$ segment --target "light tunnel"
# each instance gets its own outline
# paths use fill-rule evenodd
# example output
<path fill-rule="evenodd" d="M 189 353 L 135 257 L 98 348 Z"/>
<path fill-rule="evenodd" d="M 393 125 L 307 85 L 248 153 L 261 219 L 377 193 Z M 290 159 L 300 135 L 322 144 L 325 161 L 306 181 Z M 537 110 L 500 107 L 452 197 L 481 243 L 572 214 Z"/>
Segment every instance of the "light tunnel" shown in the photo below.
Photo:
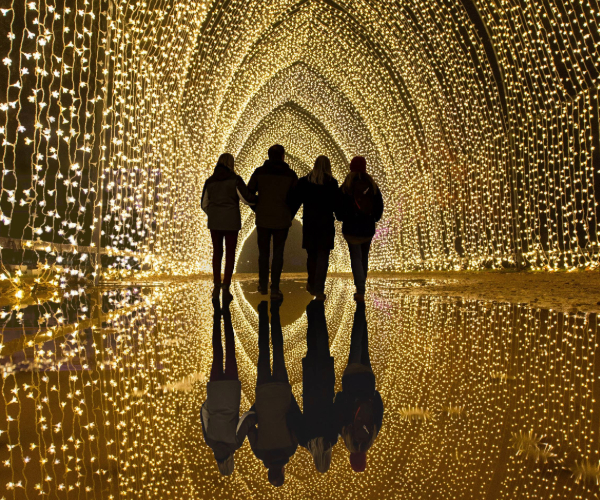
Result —
<path fill-rule="evenodd" d="M 0 16 L 10 35 L 2 43 L 2 95 L 3 173 L 0 236 L 39 252 L 76 249 L 90 258 L 70 260 L 69 271 L 81 275 L 98 268 L 103 254 L 111 256 L 110 268 L 172 274 L 202 273 L 210 270 L 210 240 L 200 202 L 202 187 L 222 152 L 233 153 L 239 173 L 246 181 L 265 158 L 269 144 L 283 143 L 298 174 L 305 175 L 319 153 L 331 156 L 335 177 L 342 183 L 353 155 L 363 155 L 384 196 L 385 211 L 372 248 L 371 267 L 380 271 L 481 269 L 485 268 L 594 269 L 598 266 L 598 78 L 598 2 L 538 2 L 495 4 L 476 0 L 383 2 L 330 0 L 227 2 L 156 0 L 135 2 L 96 0 L 85 2 L 15 4 Z M 339 244 L 331 263 L 333 271 L 348 270 L 347 252 Z M 252 229 L 253 217 L 246 209 L 239 249 Z"/>
<path fill-rule="evenodd" d="M 600 450 L 598 434 L 599 227 L 600 139 L 600 0 L 14 0 L 0 3 L 0 498 L 11 498 L 355 498 L 600 498 Z M 300 177 L 308 173 L 319 155 L 328 155 L 338 182 L 344 181 L 352 157 L 361 154 L 383 194 L 385 207 L 370 252 L 368 288 L 357 295 L 350 277 L 332 273 L 350 271 L 348 249 L 338 229 L 325 294 L 308 295 L 303 278 L 288 275 L 270 301 L 256 291 L 255 276 L 236 276 L 230 301 L 211 281 L 212 244 L 201 202 L 203 186 L 224 151 L 235 155 L 237 173 L 247 182 L 274 142 L 285 145 L 288 163 Z M 334 367 L 326 390 L 344 390 L 343 378 L 357 357 L 371 372 L 386 410 L 364 474 L 352 467 L 351 451 L 340 434 L 328 473 L 320 474 L 307 447 L 290 460 L 284 490 L 273 489 L 264 463 L 242 439 L 232 477 L 222 478 L 205 436 L 202 407 L 222 343 L 221 326 L 225 335 L 225 372 L 233 338 L 242 416 L 256 401 L 259 359 L 280 329 L 289 386 L 305 413 L 305 360 L 310 353 Z M 237 258 L 256 224 L 251 210 L 244 206 Z M 486 269 L 534 270 L 548 273 L 431 273 L 425 271 L 477 271 Z M 322 416 L 336 417 L 331 396 Z"/>

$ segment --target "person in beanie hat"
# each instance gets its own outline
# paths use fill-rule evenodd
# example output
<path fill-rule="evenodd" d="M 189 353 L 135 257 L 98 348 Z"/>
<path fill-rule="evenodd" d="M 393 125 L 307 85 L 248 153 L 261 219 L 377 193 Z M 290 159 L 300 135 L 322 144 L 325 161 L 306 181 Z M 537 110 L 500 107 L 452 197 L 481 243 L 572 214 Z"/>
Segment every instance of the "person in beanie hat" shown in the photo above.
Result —
<path fill-rule="evenodd" d="M 356 156 L 351 160 L 350 167 L 350 171 L 354 173 L 366 173 L 366 160 L 364 157 L 360 156 Z"/>
<path fill-rule="evenodd" d="M 383 200 L 381 192 L 374 180 L 366 171 L 366 159 L 361 156 L 356 156 L 351 160 L 350 171 L 341 187 L 340 217 L 343 222 L 342 232 L 347 242 L 350 254 L 351 265 L 356 291 L 354 298 L 358 301 L 364 301 L 365 288 L 368 269 L 368 258 L 372 239 L 375 233 L 375 224 L 380 220 L 383 213 Z"/>
<path fill-rule="evenodd" d="M 371 366 L 368 348 L 368 333 L 364 302 L 357 302 L 357 307 L 354 317 L 348 363 L 342 378 L 342 391 L 336 394 L 334 402 L 334 409 L 340 432 L 343 441 L 350 453 L 350 465 L 355 472 L 363 472 L 366 468 L 366 453 L 373 444 L 382 426 L 384 409 L 382 399 L 376 388 L 376 380 Z"/>

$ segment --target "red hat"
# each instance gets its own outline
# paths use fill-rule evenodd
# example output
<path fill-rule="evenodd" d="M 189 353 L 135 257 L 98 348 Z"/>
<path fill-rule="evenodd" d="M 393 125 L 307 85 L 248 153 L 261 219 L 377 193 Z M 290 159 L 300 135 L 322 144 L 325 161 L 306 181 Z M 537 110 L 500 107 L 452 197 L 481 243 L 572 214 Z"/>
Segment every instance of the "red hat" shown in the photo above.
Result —
<path fill-rule="evenodd" d="M 358 472 L 364 472 L 366 468 L 366 452 L 355 452 L 350 454 L 350 461 L 353 471 Z"/>
<path fill-rule="evenodd" d="M 360 156 L 356 156 L 351 160 L 350 165 L 350 170 L 351 172 L 355 172 L 366 173 L 366 160 L 364 157 Z"/>

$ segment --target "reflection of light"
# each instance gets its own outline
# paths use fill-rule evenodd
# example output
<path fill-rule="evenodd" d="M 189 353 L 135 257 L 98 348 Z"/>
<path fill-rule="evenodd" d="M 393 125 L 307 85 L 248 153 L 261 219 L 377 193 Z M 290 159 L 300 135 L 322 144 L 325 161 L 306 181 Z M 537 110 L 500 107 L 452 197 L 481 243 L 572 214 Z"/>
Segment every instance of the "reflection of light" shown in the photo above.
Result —
<path fill-rule="evenodd" d="M 367 474 L 352 475 L 343 443 L 334 447 L 332 468 L 325 476 L 315 472 L 309 454 L 301 448 L 287 465 L 286 494 L 304 498 L 312 491 L 324 491 L 332 500 L 385 490 L 393 498 L 436 498 L 442 490 L 448 498 L 466 498 L 487 490 L 497 470 L 505 471 L 494 497 L 513 499 L 515 485 L 528 498 L 558 497 L 591 498 L 595 492 L 594 471 L 599 459 L 592 422 L 598 406 L 594 399 L 597 317 L 548 312 L 526 306 L 448 298 L 404 295 L 396 280 L 370 280 L 367 298 L 386 297 L 384 311 L 367 304 L 370 350 L 374 373 L 385 405 L 384 425 L 369 455 Z M 230 479 L 220 478 L 212 453 L 204 444 L 198 416 L 211 363 L 212 309 L 209 281 L 158 286 L 131 307 L 122 300 L 126 292 L 106 291 L 116 309 L 107 313 L 101 328 L 67 334 L 34 347 L 35 361 L 26 374 L 11 370 L 3 374 L 4 425 L 0 424 L 0 435 L 8 435 L 9 448 L 0 449 L 0 462 L 8 462 L 2 487 L 21 482 L 33 497 L 37 483 L 46 493 L 68 490 L 80 492 L 95 486 L 117 497 L 122 488 L 154 498 L 222 498 L 245 490 L 258 497 L 275 498 L 278 494 L 268 486 L 265 470 L 246 444 L 236 454 L 236 471 Z M 236 283 L 231 307 L 242 392 L 242 413 L 253 403 L 256 375 L 258 318 Z M 334 278 L 327 281 L 326 316 L 339 391 L 347 358 L 354 311 L 352 280 Z M 284 328 L 286 362 L 295 396 L 302 405 L 302 358 L 305 354 L 306 315 Z M 564 401 L 569 401 L 577 411 L 564 411 Z M 2 358 L 3 367 L 17 358 Z M 26 468 L 19 465 L 27 456 L 29 461 Z"/>

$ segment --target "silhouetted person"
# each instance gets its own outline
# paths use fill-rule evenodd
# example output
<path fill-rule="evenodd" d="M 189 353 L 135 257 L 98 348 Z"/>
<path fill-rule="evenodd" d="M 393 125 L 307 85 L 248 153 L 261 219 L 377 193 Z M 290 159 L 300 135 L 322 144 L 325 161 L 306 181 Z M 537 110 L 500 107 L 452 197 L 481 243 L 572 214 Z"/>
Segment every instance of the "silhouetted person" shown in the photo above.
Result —
<path fill-rule="evenodd" d="M 241 439 L 247 433 L 251 448 L 256 457 L 262 460 L 268 471 L 269 482 L 275 486 L 282 486 L 285 478 L 285 466 L 296 451 L 298 444 L 297 438 L 301 419 L 301 413 L 290 386 L 284 359 L 283 338 L 279 314 L 279 302 L 271 302 L 271 334 L 273 350 L 273 369 L 272 374 L 270 366 L 268 303 L 264 301 L 259 304 L 259 333 L 258 337 L 259 353 L 257 371 L 256 400 L 249 413 L 244 414 L 238 435 Z"/>
<path fill-rule="evenodd" d="M 332 176 L 330 159 L 325 156 L 319 156 L 316 160 L 312 171 L 306 176 L 300 179 L 292 194 L 292 201 L 293 215 L 303 204 L 303 237 L 302 246 L 307 252 L 307 269 L 308 275 L 307 290 L 319 300 L 324 300 L 326 297 L 324 293 L 329 261 L 330 252 L 334 247 L 335 234 L 334 213 L 339 209 L 340 199 L 337 180 Z"/>
<path fill-rule="evenodd" d="M 383 213 L 383 198 L 380 190 L 371 176 L 366 173 L 366 161 L 364 157 L 358 156 L 352 159 L 350 165 L 350 171 L 341 188 L 342 197 L 340 214 L 343 221 L 342 232 L 348 244 L 356 292 L 354 297 L 356 301 L 364 301 L 364 297 L 368 270 L 368 259 L 372 239 L 375 233 L 375 224 L 380 220 Z"/>
<path fill-rule="evenodd" d="M 338 427 L 334 409 L 335 379 L 334 360 L 329 351 L 329 342 L 323 302 L 314 300 L 309 303 L 306 310 L 308 322 L 307 335 L 307 355 L 302 359 L 303 373 L 303 410 L 301 431 L 299 437 L 299 444 L 308 449 L 312 456 L 316 469 L 323 474 L 328 471 L 330 467 L 333 447 L 338 441 Z"/>
<path fill-rule="evenodd" d="M 225 153 L 220 156 L 213 174 L 207 180 L 204 186 L 201 205 L 208 217 L 208 228 L 210 229 L 213 246 L 213 271 L 214 283 L 213 298 L 218 297 L 221 287 L 221 265 L 223 254 L 223 239 L 225 240 L 226 252 L 225 269 L 223 281 L 223 301 L 231 300 L 232 296 L 229 289 L 235 261 L 235 251 L 237 243 L 238 233 L 241 228 L 241 218 L 239 206 L 239 200 L 248 205 L 253 205 L 256 197 L 250 192 L 241 177 L 234 173 L 234 158 L 231 154 Z"/>
<path fill-rule="evenodd" d="M 239 414 L 241 395 L 241 385 L 239 379 L 235 351 L 235 342 L 229 307 L 224 308 L 222 312 L 225 329 L 225 369 L 223 369 L 223 350 L 221 340 L 220 320 L 221 316 L 218 299 L 213 299 L 214 312 L 212 345 L 213 349 L 213 361 L 209 381 L 207 385 L 207 399 L 201 410 L 201 419 L 204 438 L 206 443 L 213 451 L 219 471 L 226 476 L 230 475 L 234 469 L 234 452 L 243 444 L 244 436 L 238 439 L 236 432 L 239 419 Z"/>
<path fill-rule="evenodd" d="M 351 343 L 348 363 L 342 378 L 342 391 L 337 393 L 334 402 L 341 437 L 350 453 L 350 461 L 352 469 L 357 472 L 363 472 L 366 467 L 366 452 L 371 447 L 381 428 L 383 417 L 383 405 L 381 397 L 376 388 L 376 381 L 371 366 L 368 348 L 368 334 L 364 302 L 357 302 L 351 337 Z"/>
<path fill-rule="evenodd" d="M 283 262 L 284 249 L 289 229 L 292 224 L 292 214 L 289 203 L 290 190 L 294 188 L 298 179 L 296 174 L 284 160 L 285 151 L 282 145 L 275 145 L 268 149 L 268 160 L 252 174 L 248 186 L 250 191 L 254 194 L 258 193 L 258 200 L 255 208 L 258 245 L 259 249 L 259 292 L 265 296 L 268 292 L 269 263 L 271 239 L 273 239 L 273 256 L 271 274 L 271 300 L 282 300 L 283 296 L 279 288 Z"/>

